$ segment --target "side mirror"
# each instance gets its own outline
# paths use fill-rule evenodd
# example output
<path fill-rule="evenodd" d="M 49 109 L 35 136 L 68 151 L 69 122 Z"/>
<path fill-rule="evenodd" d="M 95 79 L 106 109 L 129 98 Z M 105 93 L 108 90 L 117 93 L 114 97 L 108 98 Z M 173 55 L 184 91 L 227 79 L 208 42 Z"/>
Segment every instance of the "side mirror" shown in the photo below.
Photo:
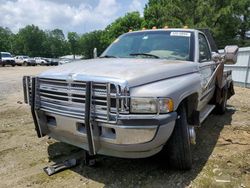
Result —
<path fill-rule="evenodd" d="M 239 49 L 238 46 L 234 45 L 230 46 L 226 46 L 224 49 L 225 53 L 224 60 L 225 64 L 235 64 L 237 62 L 238 50 Z"/>
<path fill-rule="evenodd" d="M 215 52 L 212 52 L 212 60 L 215 62 L 217 62 L 221 60 L 222 58 L 220 54 Z"/>

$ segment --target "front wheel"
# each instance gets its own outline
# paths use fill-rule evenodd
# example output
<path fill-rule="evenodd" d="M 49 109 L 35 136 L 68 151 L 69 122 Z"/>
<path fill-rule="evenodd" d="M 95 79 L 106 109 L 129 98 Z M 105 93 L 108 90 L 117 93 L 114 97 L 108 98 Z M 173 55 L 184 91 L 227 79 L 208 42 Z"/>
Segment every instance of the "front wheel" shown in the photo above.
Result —
<path fill-rule="evenodd" d="M 177 111 L 178 115 L 178 119 L 176 121 L 174 129 L 172 134 L 170 138 L 167 143 L 167 151 L 169 160 L 169 164 L 176 168 L 180 170 L 188 170 L 192 168 L 192 159 L 190 145 L 189 126 L 187 122 L 187 116 L 186 109 L 184 104 L 181 104 L 178 109 Z"/>

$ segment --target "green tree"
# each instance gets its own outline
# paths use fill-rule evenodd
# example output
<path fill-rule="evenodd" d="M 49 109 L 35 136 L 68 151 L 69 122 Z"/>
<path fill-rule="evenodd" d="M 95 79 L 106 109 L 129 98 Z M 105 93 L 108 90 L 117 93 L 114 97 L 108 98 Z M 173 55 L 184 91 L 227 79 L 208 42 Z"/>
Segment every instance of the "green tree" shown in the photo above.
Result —
<path fill-rule="evenodd" d="M 141 18 L 139 12 L 130 12 L 132 13 L 128 13 L 123 17 L 121 17 L 116 20 L 105 28 L 104 33 L 102 36 L 102 43 L 105 45 L 103 46 L 107 46 L 113 41 L 120 35 L 127 32 L 131 29 L 132 30 L 138 30 L 142 28 L 143 18 Z"/>
<path fill-rule="evenodd" d="M 44 56 L 51 57 L 58 57 L 67 54 L 69 51 L 67 47 L 67 42 L 65 39 L 65 37 L 63 31 L 59 29 L 54 29 L 54 30 L 46 32 L 46 38 L 43 42 L 44 52 Z"/>
<path fill-rule="evenodd" d="M 71 52 L 73 55 L 75 59 L 75 55 L 79 52 L 79 39 L 80 39 L 79 35 L 75 32 L 69 32 L 68 35 L 68 40 L 70 47 Z"/>
<path fill-rule="evenodd" d="M 44 48 L 43 47 L 43 41 L 44 41 L 46 36 L 44 31 L 39 29 L 37 26 L 31 25 L 29 25 L 24 28 L 19 30 L 18 34 L 13 38 L 15 38 L 14 42 L 15 40 L 14 48 L 15 46 L 15 53 L 22 54 L 26 54 L 33 57 L 35 56 L 39 56 L 43 55 Z"/>
<path fill-rule="evenodd" d="M 6 28 L 0 27 L 0 51 L 4 51 L 13 52 L 12 40 L 13 34 L 9 28 Z"/>
<path fill-rule="evenodd" d="M 237 43 L 236 38 L 235 40 L 237 34 L 242 30 L 241 36 L 244 36 L 246 30 L 249 24 L 249 10 L 250 0 L 229 0 L 225 1 L 217 0 L 174 0 L 149 0 L 149 1 L 144 10 L 144 26 L 150 28 L 153 26 L 162 27 L 166 26 L 173 27 L 182 27 L 187 25 L 191 28 L 209 28 L 212 32 L 220 48 L 227 44 Z"/>
<path fill-rule="evenodd" d="M 88 58 L 93 58 L 93 49 L 96 48 L 98 49 L 98 55 L 100 55 L 102 53 L 106 46 L 102 43 L 101 39 L 104 33 L 103 31 L 99 30 L 100 31 L 95 31 L 84 34 L 80 37 L 79 45 L 80 47 L 80 52 L 85 58 L 90 59 Z"/>
<path fill-rule="evenodd" d="M 250 0 L 243 0 L 237 1 L 239 0 L 234 0 L 233 3 L 235 14 L 235 15 L 238 19 L 239 28 L 238 33 L 238 34 L 240 37 L 240 44 L 244 46 L 244 45 L 249 46 L 250 44 L 250 40 L 247 41 L 245 36 L 246 32 L 250 30 Z"/>

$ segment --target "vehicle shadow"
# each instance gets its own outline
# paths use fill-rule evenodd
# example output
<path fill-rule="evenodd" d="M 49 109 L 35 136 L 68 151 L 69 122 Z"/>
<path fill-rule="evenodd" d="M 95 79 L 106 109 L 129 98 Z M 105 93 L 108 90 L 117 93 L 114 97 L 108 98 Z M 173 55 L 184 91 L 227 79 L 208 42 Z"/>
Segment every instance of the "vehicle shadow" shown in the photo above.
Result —
<path fill-rule="evenodd" d="M 189 185 L 197 176 L 203 168 L 211 155 L 218 140 L 220 133 L 224 126 L 231 124 L 232 116 L 236 110 L 231 106 L 227 106 L 227 111 L 223 116 L 211 114 L 202 125 L 202 127 L 197 129 L 197 144 L 192 147 L 193 159 L 193 168 L 189 171 L 178 171 L 173 169 L 167 165 L 167 162 L 161 154 L 148 158 L 142 159 L 124 159 L 102 156 L 98 156 L 97 159 L 98 164 L 97 167 L 88 167 L 81 164 L 71 169 L 85 178 L 104 184 L 107 187 L 184 187 Z M 54 163 L 69 158 L 70 153 L 77 153 L 81 155 L 83 152 L 77 148 L 60 142 L 56 142 L 48 147 L 48 152 L 49 156 Z"/>

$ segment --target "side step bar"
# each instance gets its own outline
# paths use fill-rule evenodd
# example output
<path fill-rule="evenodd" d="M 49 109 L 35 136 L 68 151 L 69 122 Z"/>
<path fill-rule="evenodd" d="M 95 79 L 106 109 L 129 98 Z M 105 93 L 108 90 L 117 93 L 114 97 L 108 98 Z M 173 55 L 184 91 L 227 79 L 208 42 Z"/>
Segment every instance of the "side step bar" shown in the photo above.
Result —
<path fill-rule="evenodd" d="M 204 121 L 215 107 L 215 105 L 208 105 L 204 107 L 200 113 L 200 125 L 203 121 L 204 123 Z"/>

